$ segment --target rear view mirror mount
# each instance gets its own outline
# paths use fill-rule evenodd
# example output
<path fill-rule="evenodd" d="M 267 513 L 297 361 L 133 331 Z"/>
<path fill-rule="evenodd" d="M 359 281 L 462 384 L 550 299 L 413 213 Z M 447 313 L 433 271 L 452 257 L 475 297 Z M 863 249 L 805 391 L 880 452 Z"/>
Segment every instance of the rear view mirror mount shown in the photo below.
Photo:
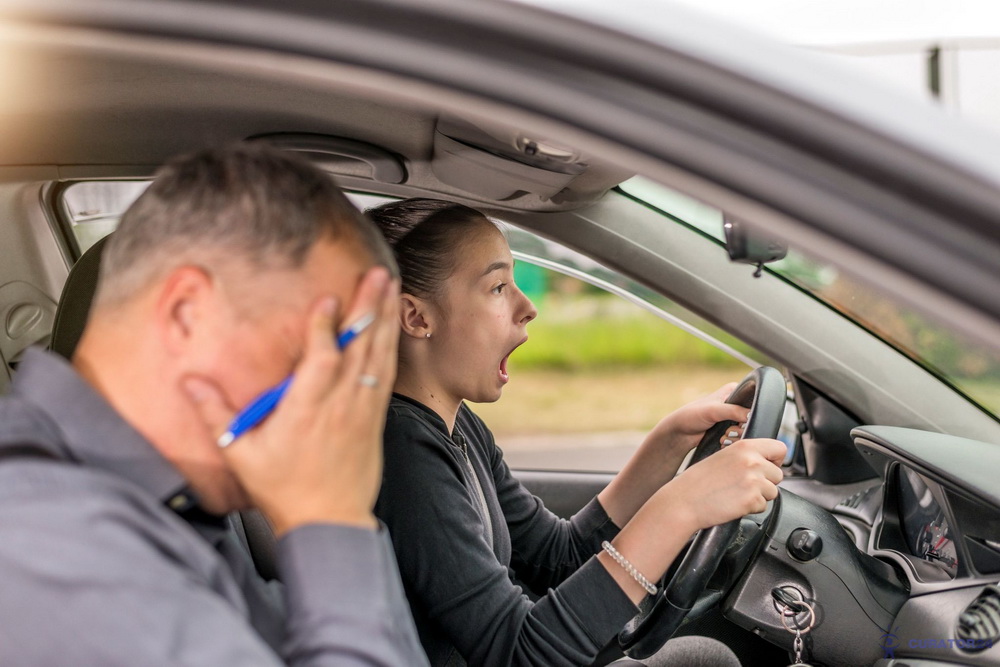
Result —
<path fill-rule="evenodd" d="M 761 234 L 755 230 L 751 230 L 743 223 L 727 218 L 723 222 L 727 250 L 731 261 L 757 266 L 754 277 L 760 277 L 763 264 L 778 261 L 787 255 L 787 246 L 780 242 Z"/>

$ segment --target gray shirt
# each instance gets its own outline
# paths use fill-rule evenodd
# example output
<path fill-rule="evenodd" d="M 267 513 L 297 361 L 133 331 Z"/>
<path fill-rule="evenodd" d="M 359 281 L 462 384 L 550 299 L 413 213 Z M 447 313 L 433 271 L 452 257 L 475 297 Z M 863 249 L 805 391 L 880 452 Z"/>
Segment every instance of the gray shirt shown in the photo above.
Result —
<path fill-rule="evenodd" d="M 395 667 L 426 664 L 408 610 L 386 533 L 335 525 L 311 524 L 288 532 L 278 543 L 278 570 L 284 585 L 262 581 L 226 520 L 202 513 L 180 474 L 60 357 L 31 349 L 22 361 L 11 395 L 0 398 L 0 661 L 5 665 L 275 665 L 375 665 Z M 53 456 L 36 456 L 23 447 L 41 447 Z"/>

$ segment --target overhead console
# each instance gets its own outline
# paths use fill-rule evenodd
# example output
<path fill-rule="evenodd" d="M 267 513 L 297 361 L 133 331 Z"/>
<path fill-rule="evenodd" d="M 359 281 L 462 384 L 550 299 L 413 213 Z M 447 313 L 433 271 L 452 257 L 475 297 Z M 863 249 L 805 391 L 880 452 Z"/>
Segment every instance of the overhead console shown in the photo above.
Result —
<path fill-rule="evenodd" d="M 398 184 L 407 181 L 407 172 L 403 160 L 397 155 L 376 145 L 348 138 L 312 133 L 296 133 L 284 132 L 256 135 L 248 138 L 248 141 L 265 142 L 277 148 L 306 154 L 314 163 L 333 172 L 353 174 L 351 168 L 361 169 L 361 173 L 355 174 L 379 183 Z"/>
<path fill-rule="evenodd" d="M 590 200 L 632 175 L 627 171 L 598 163 L 571 147 L 509 127 L 472 122 L 443 115 L 438 120 L 434 134 L 431 167 L 435 176 L 443 183 L 480 197 L 500 201 L 509 201 L 528 195 L 556 203 Z"/>

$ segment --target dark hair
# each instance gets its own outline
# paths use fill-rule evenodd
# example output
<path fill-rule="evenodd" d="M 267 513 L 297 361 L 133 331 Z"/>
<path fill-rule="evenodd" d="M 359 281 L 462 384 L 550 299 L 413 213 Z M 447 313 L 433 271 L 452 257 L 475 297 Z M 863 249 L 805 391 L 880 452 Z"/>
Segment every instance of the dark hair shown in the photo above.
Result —
<path fill-rule="evenodd" d="M 210 266 L 220 249 L 257 267 L 298 268 L 314 244 L 322 238 L 352 242 L 371 255 L 373 261 L 395 270 L 393 259 L 383 239 L 337 187 L 330 176 L 300 156 L 260 144 L 242 143 L 202 151 L 172 159 L 158 171 L 152 183 L 124 214 L 119 225 L 109 242 L 103 259 L 98 300 L 115 301 L 129 296 L 157 275 L 182 262 L 200 259 Z"/>
<path fill-rule="evenodd" d="M 493 224 L 481 212 L 466 206 L 445 201 L 425 198 L 415 198 L 389 203 L 367 210 L 367 214 L 382 233 L 392 250 L 400 271 L 402 291 L 421 297 L 432 297 L 438 295 L 442 284 L 451 274 L 455 266 L 454 255 L 466 236 L 462 233 L 476 226 Z"/>

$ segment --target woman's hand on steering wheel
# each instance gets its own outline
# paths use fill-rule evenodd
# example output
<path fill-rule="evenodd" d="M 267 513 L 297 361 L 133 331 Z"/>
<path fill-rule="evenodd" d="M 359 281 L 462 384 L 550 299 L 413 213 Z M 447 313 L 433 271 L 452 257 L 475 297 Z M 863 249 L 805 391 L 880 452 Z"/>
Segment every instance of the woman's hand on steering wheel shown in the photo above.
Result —
<path fill-rule="evenodd" d="M 745 422 L 749 412 L 749 408 L 725 402 L 738 384 L 730 382 L 709 395 L 684 405 L 662 419 L 649 433 L 645 439 L 644 446 L 658 449 L 663 454 L 667 449 L 686 454 L 700 442 L 706 431 L 718 423 L 729 421 L 740 423 Z"/>
<path fill-rule="evenodd" d="M 659 577 L 667 566 L 648 558 L 657 545 L 675 547 L 679 537 L 684 539 L 697 530 L 697 534 L 670 577 L 619 635 L 619 643 L 630 657 L 641 659 L 652 655 L 669 639 L 698 601 L 740 529 L 740 517 L 766 510 L 768 500 L 778 497 L 777 484 L 783 477 L 779 466 L 787 452 L 785 446 L 776 440 L 787 399 L 786 381 L 779 370 L 760 366 L 750 372 L 727 399 L 728 403 L 750 409 L 748 415 L 731 417 L 707 429 L 692 454 L 690 467 L 658 491 L 616 538 L 627 551 L 643 557 L 648 568 L 634 562 L 646 576 Z M 655 518 L 667 517 L 669 528 L 650 540 L 649 536 L 655 529 Z M 744 439 L 725 445 L 735 425 L 744 421 L 743 427 L 736 429 Z M 632 544 L 632 531 L 646 539 Z M 716 600 L 724 591 L 709 597 Z"/>
<path fill-rule="evenodd" d="M 741 424 L 747 420 L 750 408 L 725 401 L 738 385 L 731 382 L 715 392 L 681 407 L 665 417 L 651 430 L 629 462 L 618 476 L 599 496 L 602 505 L 615 523 L 621 527 L 632 519 L 636 511 L 676 475 L 677 471 L 687 455 L 705 436 L 707 430 L 719 423 Z"/>
<path fill-rule="evenodd" d="M 740 440 L 715 454 L 691 466 L 663 487 L 651 501 L 671 507 L 670 514 L 677 517 L 692 532 L 765 510 L 767 501 L 774 499 L 778 493 L 777 485 L 783 476 L 780 466 L 787 450 L 780 441 L 769 439 Z"/>

